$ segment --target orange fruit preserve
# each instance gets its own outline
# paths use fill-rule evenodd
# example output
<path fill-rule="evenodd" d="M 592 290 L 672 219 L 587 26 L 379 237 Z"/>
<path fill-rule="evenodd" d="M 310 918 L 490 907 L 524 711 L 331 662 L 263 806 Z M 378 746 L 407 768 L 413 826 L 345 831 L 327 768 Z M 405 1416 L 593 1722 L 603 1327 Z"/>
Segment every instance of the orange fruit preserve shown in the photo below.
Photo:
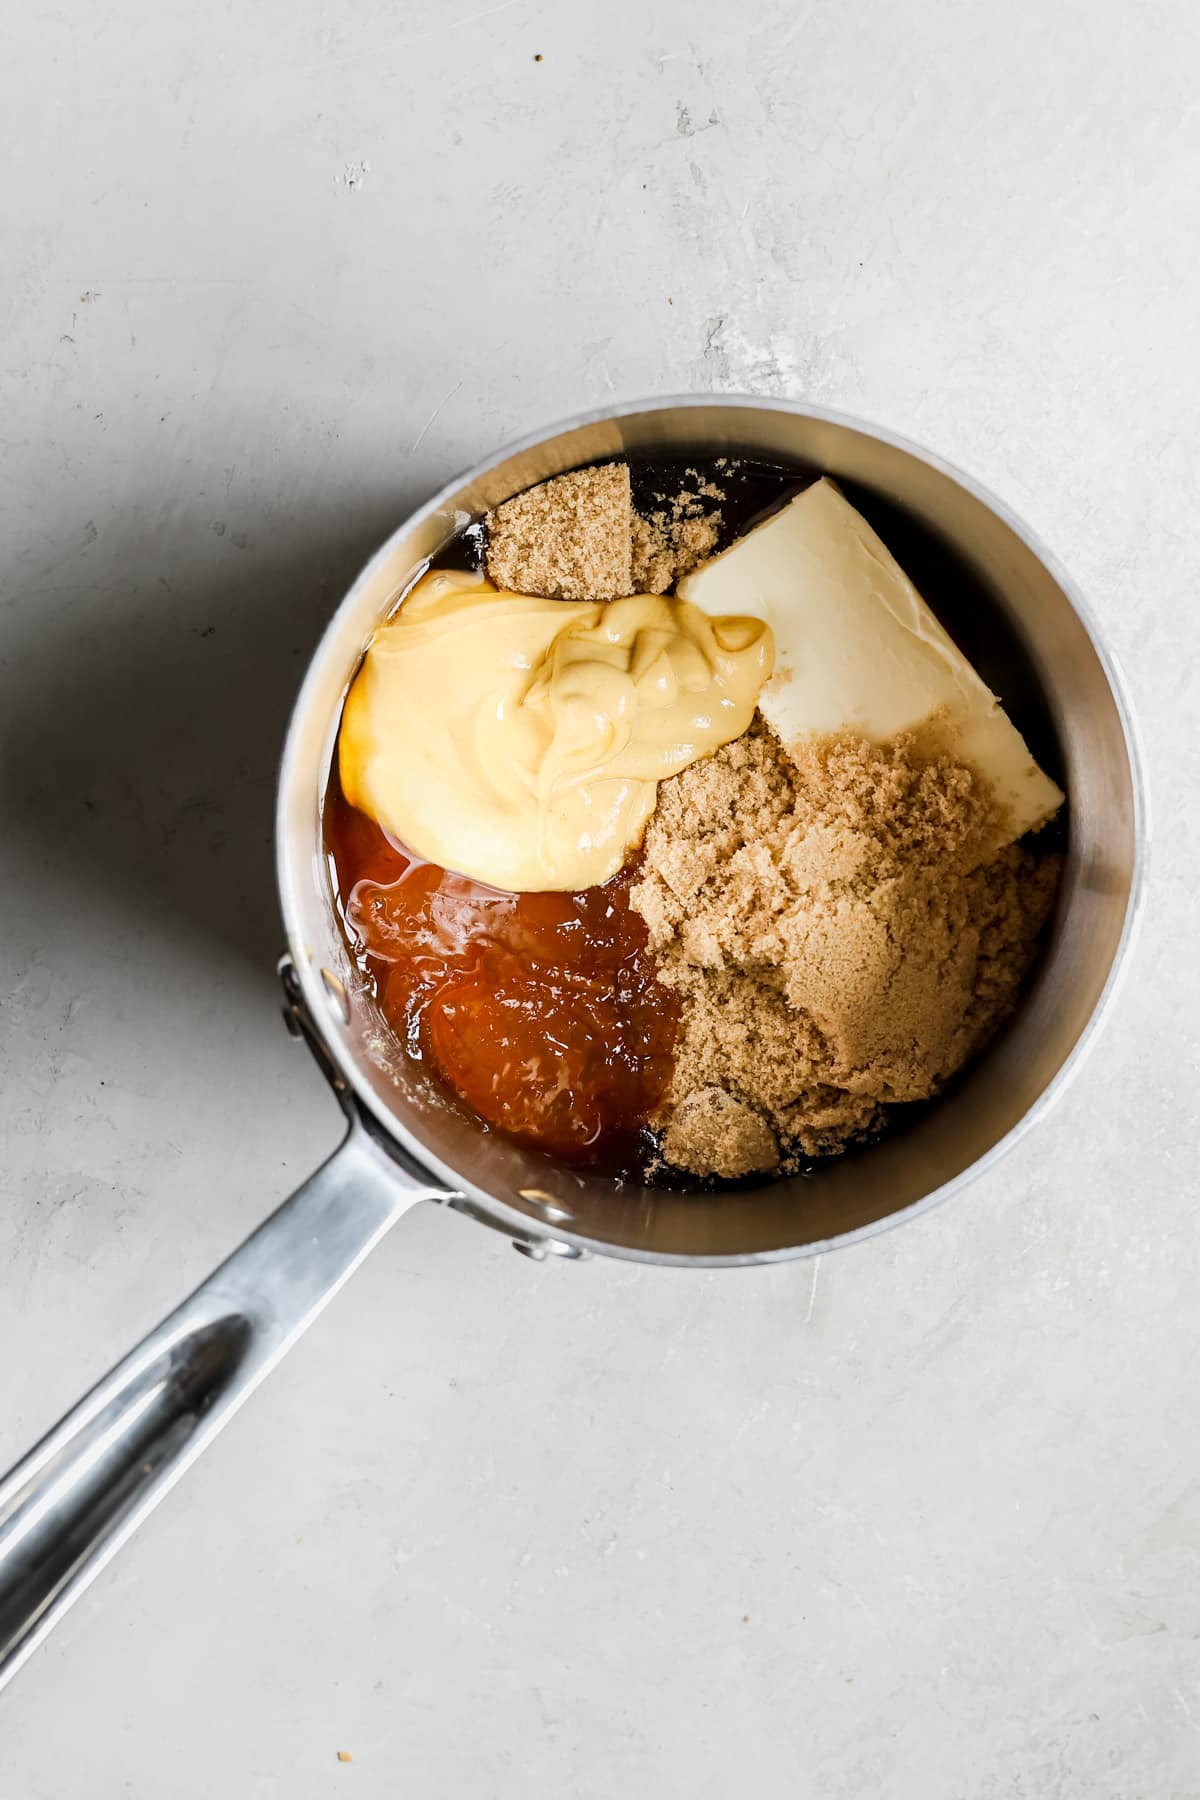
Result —
<path fill-rule="evenodd" d="M 677 1013 L 672 994 L 656 982 L 645 925 L 628 900 L 637 869 L 629 866 L 606 884 L 577 893 L 509 893 L 453 873 L 410 855 L 346 800 L 334 775 L 325 810 L 325 833 L 345 929 L 358 964 L 371 980 L 382 1012 L 405 1047 L 491 1127 L 563 1160 L 615 1170 L 636 1166 L 648 1122 L 670 1079 Z"/>

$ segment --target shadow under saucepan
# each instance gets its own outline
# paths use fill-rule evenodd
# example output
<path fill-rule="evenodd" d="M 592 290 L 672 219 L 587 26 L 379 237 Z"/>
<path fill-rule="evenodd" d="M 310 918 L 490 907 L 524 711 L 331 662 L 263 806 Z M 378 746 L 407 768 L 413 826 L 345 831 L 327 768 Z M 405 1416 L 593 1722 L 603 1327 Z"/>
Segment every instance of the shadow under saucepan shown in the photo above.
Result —
<path fill-rule="evenodd" d="M 10 595 L 12 629 L 6 633 L 6 697 L 1 719 L 6 847 L 29 883 L 17 883 L 16 904 L 87 906 L 87 897 L 127 915 L 132 931 L 195 932 L 213 937 L 269 980 L 283 943 L 275 891 L 273 809 L 276 774 L 291 706 L 320 633 L 359 569 L 423 494 L 367 495 L 356 507 L 288 504 L 286 520 L 240 516 L 234 543 L 217 536 L 210 516 L 192 526 L 152 499 L 107 524 L 97 538 Z"/>

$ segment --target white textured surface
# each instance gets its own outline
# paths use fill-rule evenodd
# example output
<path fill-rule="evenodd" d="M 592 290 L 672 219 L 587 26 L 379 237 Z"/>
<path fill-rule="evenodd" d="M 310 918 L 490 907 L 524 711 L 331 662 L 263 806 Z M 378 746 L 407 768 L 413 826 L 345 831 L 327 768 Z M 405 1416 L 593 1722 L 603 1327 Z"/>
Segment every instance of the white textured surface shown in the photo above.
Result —
<path fill-rule="evenodd" d="M 692 386 L 800 393 L 906 431 L 967 466 L 1026 515 L 1083 582 L 1125 662 L 1148 742 L 1159 840 L 1146 930 L 1116 1021 L 1054 1117 L 964 1200 L 838 1260 L 707 1278 L 609 1265 L 532 1267 L 486 1231 L 432 1212 L 407 1221 L 0 1701 L 4 1800 L 262 1800 L 788 1796 L 788 1800 L 1193 1800 L 1200 1792 L 1196 881 L 1200 240 L 1195 230 L 1200 22 L 1189 0 L 792 5 L 275 1 L 237 9 L 113 4 L 23 11 L 0 75 L 4 700 L 3 1162 L 0 1463 L 6 1462 L 305 1172 L 335 1137 L 335 1108 L 276 1018 L 268 805 L 275 748 L 308 646 L 355 564 L 416 497 L 477 452 L 583 405 Z"/>

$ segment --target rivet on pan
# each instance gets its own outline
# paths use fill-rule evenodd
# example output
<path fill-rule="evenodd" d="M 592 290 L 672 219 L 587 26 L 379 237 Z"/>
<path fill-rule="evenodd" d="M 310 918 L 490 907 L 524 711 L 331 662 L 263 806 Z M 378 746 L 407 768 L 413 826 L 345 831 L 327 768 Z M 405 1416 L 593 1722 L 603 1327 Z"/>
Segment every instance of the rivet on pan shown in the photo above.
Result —
<path fill-rule="evenodd" d="M 532 1260 L 542 1261 L 551 1256 L 571 1261 L 590 1260 L 591 1252 L 583 1248 L 553 1239 L 547 1239 L 542 1242 L 514 1239 L 513 1246 L 518 1252 Z"/>
<path fill-rule="evenodd" d="M 342 981 L 330 969 L 322 967 L 320 971 L 320 977 L 330 1001 L 331 1008 L 344 1026 L 350 1023 L 350 1008 L 348 998 Z"/>
<path fill-rule="evenodd" d="M 558 1240 L 552 1239 L 546 1239 L 546 1248 L 547 1254 L 573 1261 L 591 1260 L 591 1252 L 587 1249 Z"/>
<path fill-rule="evenodd" d="M 560 1204 L 555 1196 L 539 1188 L 525 1188 L 517 1191 L 521 1198 L 537 1206 L 542 1215 L 553 1222 L 568 1221 L 572 1216 L 571 1212 Z"/>

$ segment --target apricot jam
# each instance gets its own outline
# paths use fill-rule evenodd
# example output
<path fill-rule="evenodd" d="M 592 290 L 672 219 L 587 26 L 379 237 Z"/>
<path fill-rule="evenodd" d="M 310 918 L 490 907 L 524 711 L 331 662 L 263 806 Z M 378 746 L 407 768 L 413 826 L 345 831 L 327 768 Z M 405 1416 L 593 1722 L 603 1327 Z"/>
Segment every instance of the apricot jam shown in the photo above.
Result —
<path fill-rule="evenodd" d="M 325 836 L 347 937 L 361 969 L 371 978 L 380 1008 L 403 1045 L 490 1127 L 563 1160 L 614 1171 L 636 1167 L 650 1116 L 670 1080 L 677 1013 L 671 994 L 656 982 L 645 925 L 628 900 L 637 869 L 629 866 L 606 884 L 576 893 L 509 893 L 442 869 L 402 850 L 369 818 L 348 804 L 334 776 L 325 808 Z"/>

